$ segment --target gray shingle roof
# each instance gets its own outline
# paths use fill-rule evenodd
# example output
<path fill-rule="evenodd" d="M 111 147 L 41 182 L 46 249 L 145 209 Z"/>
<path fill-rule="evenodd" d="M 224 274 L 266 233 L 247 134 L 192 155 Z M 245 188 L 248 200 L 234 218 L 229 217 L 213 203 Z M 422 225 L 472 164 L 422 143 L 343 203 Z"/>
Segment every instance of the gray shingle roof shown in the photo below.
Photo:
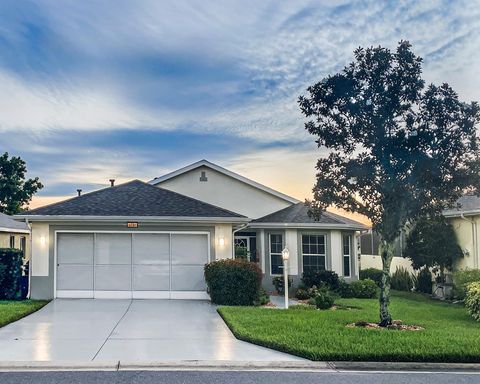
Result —
<path fill-rule="evenodd" d="M 448 209 L 444 211 L 444 215 L 451 215 L 460 214 L 460 212 L 466 213 L 471 212 L 476 212 L 480 211 L 480 197 L 470 194 L 466 194 L 460 198 L 457 202 L 459 208 Z"/>
<path fill-rule="evenodd" d="M 5 214 L 1 213 L 0 214 L 0 231 L 2 231 L 2 228 L 18 230 L 26 231 L 30 231 L 26 223 L 15 220 L 11 217 Z"/>
<path fill-rule="evenodd" d="M 253 221 L 255 223 L 278 223 L 301 224 L 330 224 L 339 225 L 343 224 L 349 226 L 357 226 L 360 228 L 367 228 L 366 226 L 358 222 L 333 213 L 324 211 L 318 221 L 308 215 L 309 208 L 303 203 L 298 203 L 260 218 Z"/>
<path fill-rule="evenodd" d="M 221 208 L 165 189 L 156 187 L 138 180 L 134 180 L 129 182 L 89 193 L 64 201 L 28 211 L 24 215 L 46 215 L 61 216 L 65 215 L 84 216 L 125 216 L 196 217 L 204 217 L 241 218 L 245 216 Z"/>

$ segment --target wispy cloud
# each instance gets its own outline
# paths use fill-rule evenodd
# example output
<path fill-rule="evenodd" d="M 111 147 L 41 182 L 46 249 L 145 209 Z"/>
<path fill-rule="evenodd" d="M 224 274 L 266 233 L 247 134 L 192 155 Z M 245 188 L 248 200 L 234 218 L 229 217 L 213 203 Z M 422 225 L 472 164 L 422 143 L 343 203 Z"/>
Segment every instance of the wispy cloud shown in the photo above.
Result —
<path fill-rule="evenodd" d="M 313 177 L 293 177 L 313 168 L 315 158 L 320 154 L 303 128 L 303 122 L 296 101 L 307 86 L 340 69 L 351 59 L 353 50 L 359 46 L 382 45 L 393 48 L 400 39 L 410 39 L 416 52 L 424 57 L 424 74 L 427 81 L 448 82 L 467 100 L 480 98 L 480 7 L 472 1 L 307 1 L 284 2 L 272 1 L 211 1 L 181 0 L 173 2 L 144 1 L 45 1 L 7 1 L 0 3 L 0 81 L 3 91 L 0 97 L 0 120 L 1 148 L 28 158 L 30 172 L 40 176 L 47 186 L 43 194 L 65 194 L 77 184 L 91 189 L 111 176 L 148 178 L 202 157 L 216 160 L 271 183 L 277 179 L 250 171 L 253 158 L 260 168 L 287 158 L 289 163 L 284 179 L 295 180 L 296 196 L 308 194 Z"/>

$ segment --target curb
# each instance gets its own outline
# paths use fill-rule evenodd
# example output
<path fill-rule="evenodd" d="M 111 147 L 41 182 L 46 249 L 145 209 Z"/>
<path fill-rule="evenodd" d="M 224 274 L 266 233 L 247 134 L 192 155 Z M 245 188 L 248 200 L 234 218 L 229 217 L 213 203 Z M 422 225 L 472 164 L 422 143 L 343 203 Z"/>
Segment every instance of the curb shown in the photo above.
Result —
<path fill-rule="evenodd" d="M 0 372 L 45 371 L 175 371 L 181 370 L 186 371 L 291 371 L 328 372 L 332 373 L 339 372 L 427 372 L 471 372 L 480 373 L 480 363 L 433 363 L 399 362 L 350 362 L 346 361 L 334 362 L 292 361 L 269 361 L 265 362 L 255 361 L 224 361 L 184 360 L 180 361 L 111 361 L 101 362 L 97 361 L 81 362 L 44 362 L 0 361 Z"/>

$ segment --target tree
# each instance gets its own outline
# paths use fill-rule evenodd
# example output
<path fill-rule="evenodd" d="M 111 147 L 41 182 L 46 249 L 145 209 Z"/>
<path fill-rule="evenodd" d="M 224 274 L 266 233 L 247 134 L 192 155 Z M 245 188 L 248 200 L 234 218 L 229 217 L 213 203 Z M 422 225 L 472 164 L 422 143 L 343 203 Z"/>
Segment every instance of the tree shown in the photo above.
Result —
<path fill-rule="evenodd" d="M 25 205 L 29 203 L 34 194 L 43 187 L 38 178 L 25 180 L 25 175 L 27 171 L 25 162 L 19 157 L 12 156 L 9 160 L 8 152 L 0 156 L 0 212 L 11 215 L 19 213 L 23 210 Z"/>
<path fill-rule="evenodd" d="M 389 312 L 390 268 L 396 239 L 407 222 L 414 222 L 418 217 L 434 215 L 452 204 L 467 190 L 475 191 L 480 182 L 479 141 L 475 128 L 480 120 L 479 104 L 475 102 L 469 104 L 461 102 L 453 89 L 447 84 L 426 86 L 421 76 L 422 59 L 413 53 L 408 41 L 400 41 L 395 53 L 383 47 L 359 48 L 354 52 L 354 61 L 338 73 L 327 77 L 307 89 L 307 95 L 299 98 L 300 109 L 308 120 L 305 124 L 306 130 L 316 137 L 317 146 L 329 149 L 329 155 L 318 160 L 316 167 L 318 172 L 310 212 L 316 218 L 330 205 L 365 215 L 371 220 L 373 228 L 381 237 L 380 252 L 383 264 L 380 301 L 380 325 L 387 326 L 392 320 Z"/>
<path fill-rule="evenodd" d="M 456 261 L 463 257 L 463 252 L 457 241 L 456 235 L 451 224 L 447 222 L 443 216 L 433 218 L 420 218 L 414 225 L 412 229 L 407 236 L 404 256 L 411 260 L 413 268 L 417 270 L 425 267 L 430 268 L 434 267 L 439 269 L 442 277 L 445 269 L 452 269 Z"/>

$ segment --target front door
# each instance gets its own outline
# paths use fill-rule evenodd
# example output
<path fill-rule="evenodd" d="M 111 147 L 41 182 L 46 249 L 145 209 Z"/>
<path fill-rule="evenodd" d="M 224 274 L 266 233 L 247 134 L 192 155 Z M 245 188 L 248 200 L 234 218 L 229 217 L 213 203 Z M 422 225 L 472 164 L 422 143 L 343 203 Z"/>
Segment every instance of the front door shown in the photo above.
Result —
<path fill-rule="evenodd" d="M 235 249 L 235 258 L 244 258 L 248 260 L 250 259 L 250 246 L 249 237 L 243 236 L 237 236 L 239 237 L 235 237 L 234 241 Z"/>

